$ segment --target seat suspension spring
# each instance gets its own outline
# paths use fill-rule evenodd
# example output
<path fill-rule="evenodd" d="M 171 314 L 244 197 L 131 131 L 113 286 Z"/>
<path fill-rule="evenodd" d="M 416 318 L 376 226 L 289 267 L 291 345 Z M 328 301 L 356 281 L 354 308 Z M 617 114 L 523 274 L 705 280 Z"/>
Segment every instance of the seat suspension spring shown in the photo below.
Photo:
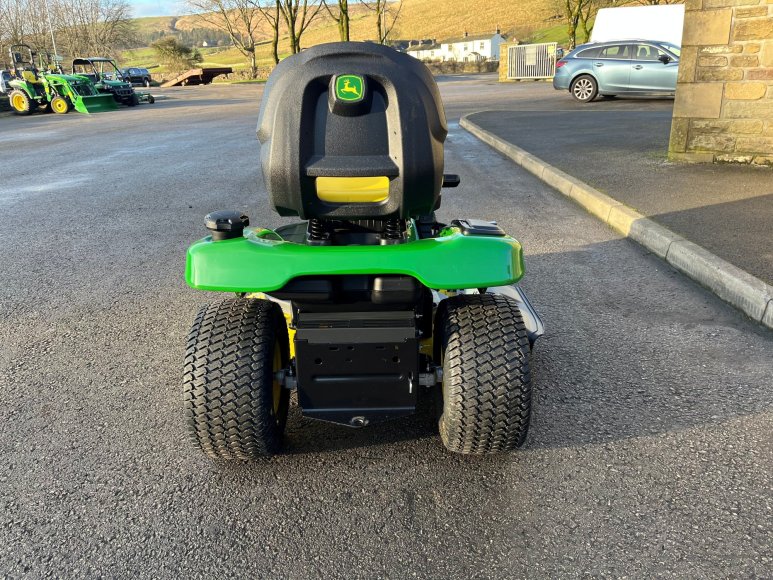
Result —
<path fill-rule="evenodd" d="M 309 239 L 315 241 L 322 241 L 327 239 L 327 232 L 325 227 L 321 220 L 317 219 L 311 219 L 309 223 Z"/>
<path fill-rule="evenodd" d="M 396 240 L 403 238 L 404 225 L 403 220 L 397 219 L 391 219 L 386 221 L 383 235 L 385 239 Z"/>

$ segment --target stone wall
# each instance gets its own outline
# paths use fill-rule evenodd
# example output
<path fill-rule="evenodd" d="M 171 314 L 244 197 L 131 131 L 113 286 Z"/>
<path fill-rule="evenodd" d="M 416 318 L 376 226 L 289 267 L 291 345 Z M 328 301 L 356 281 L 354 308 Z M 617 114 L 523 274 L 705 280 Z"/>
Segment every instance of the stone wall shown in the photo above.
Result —
<path fill-rule="evenodd" d="M 508 62 L 509 52 L 508 48 L 518 44 L 517 42 L 513 43 L 504 43 L 504 42 L 500 44 L 499 71 L 499 81 L 504 82 L 508 81 L 507 75 L 508 71 Z"/>
<path fill-rule="evenodd" d="M 773 165 L 773 0 L 687 0 L 679 73 L 668 155 L 672 160 L 694 162 L 734 162 Z"/>
<path fill-rule="evenodd" d="M 492 73 L 497 71 L 500 64 L 496 61 L 481 61 L 467 62 L 446 61 L 442 62 L 424 62 L 434 75 L 457 74 Z"/>

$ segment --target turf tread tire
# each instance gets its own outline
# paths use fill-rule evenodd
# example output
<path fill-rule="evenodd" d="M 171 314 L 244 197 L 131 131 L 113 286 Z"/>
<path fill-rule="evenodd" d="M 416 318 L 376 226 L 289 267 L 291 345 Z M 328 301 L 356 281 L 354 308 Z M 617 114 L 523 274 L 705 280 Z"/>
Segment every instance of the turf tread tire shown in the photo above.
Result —
<path fill-rule="evenodd" d="M 443 392 L 442 411 L 438 424 L 441 438 L 448 451 L 465 454 L 488 454 L 513 450 L 524 444 L 528 431 L 531 412 L 531 395 L 530 348 L 527 331 L 520 311 L 516 302 L 502 295 L 483 294 L 479 295 L 458 295 L 442 301 L 437 314 L 437 332 L 443 351 Z"/>
<path fill-rule="evenodd" d="M 276 344 L 281 350 L 282 366 L 289 360 L 289 345 L 285 321 L 280 306 L 268 300 L 237 298 L 230 298 L 201 307 L 188 336 L 183 377 L 185 418 L 192 443 L 211 458 L 247 460 L 274 454 L 280 450 L 287 415 L 289 395 L 286 389 L 282 389 L 278 413 L 274 413 L 273 389 L 274 383 L 274 356 Z"/>

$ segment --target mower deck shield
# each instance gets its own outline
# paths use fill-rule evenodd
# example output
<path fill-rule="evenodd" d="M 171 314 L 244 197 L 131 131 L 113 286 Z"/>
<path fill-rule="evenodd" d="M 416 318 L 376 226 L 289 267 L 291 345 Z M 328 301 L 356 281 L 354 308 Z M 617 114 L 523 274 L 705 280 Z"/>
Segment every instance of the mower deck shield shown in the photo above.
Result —
<path fill-rule="evenodd" d="M 186 280 L 189 286 L 202 290 L 236 292 L 270 292 L 278 290 L 297 277 L 365 274 L 382 275 L 395 274 L 411 276 L 428 288 L 440 290 L 463 289 L 501 286 L 518 283 L 524 273 L 522 247 L 518 241 L 508 236 L 501 237 L 464 235 L 459 228 L 447 228 L 436 238 L 416 239 L 395 245 L 335 246 L 308 245 L 286 241 L 270 230 L 248 227 L 242 237 L 214 242 L 210 235 L 194 243 L 187 251 Z"/>

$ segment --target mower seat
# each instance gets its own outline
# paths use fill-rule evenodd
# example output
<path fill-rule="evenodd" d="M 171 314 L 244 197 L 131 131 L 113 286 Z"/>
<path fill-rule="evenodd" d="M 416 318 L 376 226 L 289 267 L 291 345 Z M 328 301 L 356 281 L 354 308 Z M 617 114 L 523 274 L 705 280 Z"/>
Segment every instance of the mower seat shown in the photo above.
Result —
<path fill-rule="evenodd" d="M 40 84 L 41 81 L 36 74 L 32 71 L 28 70 L 24 70 L 22 73 L 22 79 L 28 83 L 33 84 Z"/>
<path fill-rule="evenodd" d="M 448 132 L 440 94 L 428 68 L 413 57 L 373 43 L 349 42 L 319 45 L 284 60 L 278 65 L 267 83 L 260 111 L 257 133 L 262 144 L 261 157 L 264 177 L 271 204 L 281 216 L 297 215 L 304 219 L 343 220 L 373 220 L 408 219 L 430 214 L 438 207 L 443 179 L 443 144 Z"/>

